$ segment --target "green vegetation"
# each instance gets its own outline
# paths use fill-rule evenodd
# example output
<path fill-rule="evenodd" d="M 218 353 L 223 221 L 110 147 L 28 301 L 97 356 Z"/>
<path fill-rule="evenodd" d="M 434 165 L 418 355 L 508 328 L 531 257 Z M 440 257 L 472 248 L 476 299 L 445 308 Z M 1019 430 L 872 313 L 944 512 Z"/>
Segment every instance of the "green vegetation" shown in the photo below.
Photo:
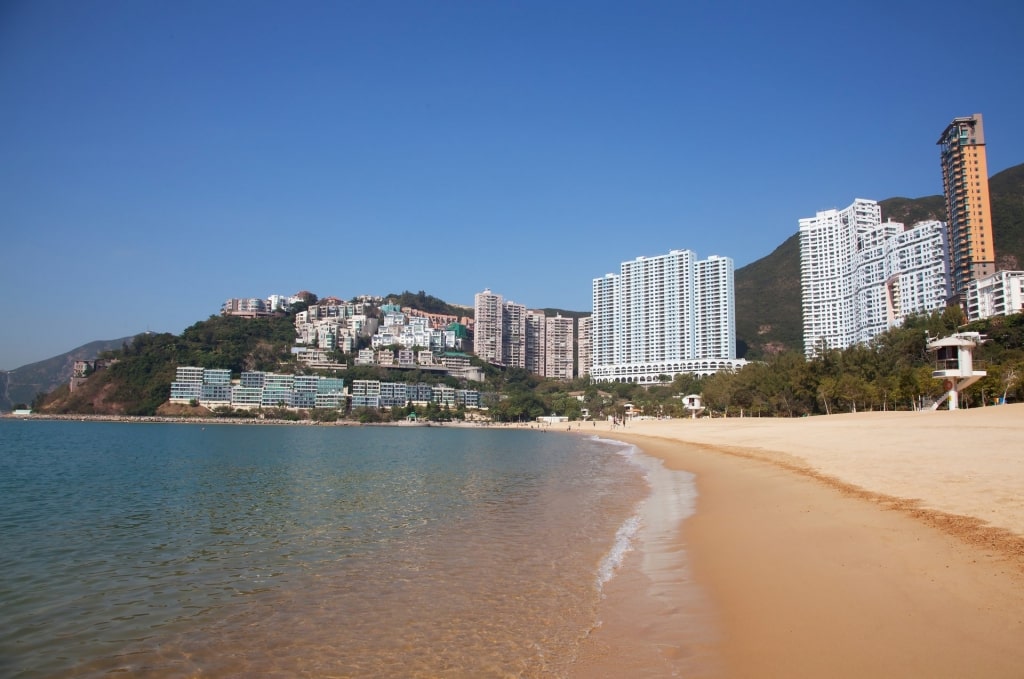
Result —
<path fill-rule="evenodd" d="M 167 333 L 138 335 L 130 342 L 125 342 L 120 350 L 103 352 L 99 357 L 117 360 L 108 369 L 98 371 L 81 387 L 71 394 L 65 385 L 39 401 L 41 411 L 56 413 L 151 415 L 168 400 L 170 384 L 174 379 L 177 366 L 190 365 L 212 368 L 227 368 L 238 374 L 244 370 L 280 370 L 282 361 L 290 359 L 288 349 L 295 336 L 293 317 L 249 319 L 234 317 L 211 316 L 208 320 L 195 323 L 178 336 Z"/>
<path fill-rule="evenodd" d="M 997 260 L 997 269 L 1018 270 L 1024 268 L 1024 163 L 997 174 L 990 179 L 990 192 L 994 241 Z"/>
<path fill-rule="evenodd" d="M 454 306 L 438 298 L 428 295 L 422 290 L 417 293 L 408 291 L 398 294 L 393 293 L 385 296 L 386 302 L 403 307 L 409 307 L 429 313 L 450 315 L 460 317 L 468 316 L 472 317 L 474 311 L 472 307 Z"/>
<path fill-rule="evenodd" d="M 801 286 L 798 235 L 794 234 L 769 255 L 737 270 L 735 274 L 737 341 L 737 357 L 750 359 L 767 357 L 789 350 L 802 350 Z"/>
<path fill-rule="evenodd" d="M 827 351 L 810 362 L 795 351 L 779 354 L 762 363 L 753 363 L 734 373 L 720 373 L 705 379 L 701 385 L 706 406 L 715 414 L 778 416 L 792 416 L 873 410 L 911 409 L 941 397 L 943 391 L 939 380 L 933 379 L 926 334 L 936 338 L 956 331 L 959 314 L 954 311 L 909 319 L 904 327 L 884 333 L 866 345 L 857 345 L 844 350 Z M 970 387 L 962 396 L 966 407 L 990 404 L 1002 396 L 1016 401 L 1024 398 L 1024 383 L 1019 379 L 1024 370 L 1024 315 L 1019 314 L 963 326 L 961 330 L 979 332 L 991 339 L 975 351 L 976 365 L 988 370 L 988 376 Z"/>

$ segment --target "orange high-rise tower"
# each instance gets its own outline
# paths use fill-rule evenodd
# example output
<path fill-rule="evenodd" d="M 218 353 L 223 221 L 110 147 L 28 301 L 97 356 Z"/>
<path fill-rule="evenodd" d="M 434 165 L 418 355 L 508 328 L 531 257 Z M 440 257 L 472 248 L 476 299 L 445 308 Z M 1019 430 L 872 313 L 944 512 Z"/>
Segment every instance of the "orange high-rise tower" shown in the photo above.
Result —
<path fill-rule="evenodd" d="M 947 228 L 950 256 L 951 302 L 964 303 L 967 288 L 971 281 L 995 273 L 995 252 L 993 240 L 985 140 L 981 113 L 967 117 L 955 118 L 945 129 L 937 143 L 941 148 L 941 159 L 944 192 L 947 210 Z"/>

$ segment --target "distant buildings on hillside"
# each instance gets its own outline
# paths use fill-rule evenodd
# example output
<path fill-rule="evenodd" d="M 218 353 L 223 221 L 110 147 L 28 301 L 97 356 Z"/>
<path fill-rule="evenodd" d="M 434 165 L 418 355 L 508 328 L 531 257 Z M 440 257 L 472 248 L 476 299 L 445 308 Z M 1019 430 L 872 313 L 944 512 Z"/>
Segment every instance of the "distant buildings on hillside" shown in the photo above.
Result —
<path fill-rule="evenodd" d="M 299 296 L 286 297 L 281 295 L 272 295 L 267 298 L 234 298 L 226 300 L 221 308 L 221 315 L 248 318 L 256 318 L 282 315 L 289 310 L 292 304 L 300 300 Z"/>

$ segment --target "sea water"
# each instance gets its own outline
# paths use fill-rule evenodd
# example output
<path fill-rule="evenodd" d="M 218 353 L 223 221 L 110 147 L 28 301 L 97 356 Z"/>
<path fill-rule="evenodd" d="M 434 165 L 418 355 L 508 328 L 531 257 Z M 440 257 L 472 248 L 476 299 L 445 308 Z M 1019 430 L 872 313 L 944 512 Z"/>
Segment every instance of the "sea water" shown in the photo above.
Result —
<path fill-rule="evenodd" d="M 375 427 L 160 424 L 5 420 L 0 429 L 0 677 L 129 676 L 162 677 L 572 677 L 593 631 L 601 626 L 605 591 L 632 552 L 653 579 L 649 592 L 659 597 L 679 574 L 678 556 L 657 546 L 693 508 L 692 478 L 660 468 L 628 446 L 594 437 L 541 431 L 435 427 Z"/>

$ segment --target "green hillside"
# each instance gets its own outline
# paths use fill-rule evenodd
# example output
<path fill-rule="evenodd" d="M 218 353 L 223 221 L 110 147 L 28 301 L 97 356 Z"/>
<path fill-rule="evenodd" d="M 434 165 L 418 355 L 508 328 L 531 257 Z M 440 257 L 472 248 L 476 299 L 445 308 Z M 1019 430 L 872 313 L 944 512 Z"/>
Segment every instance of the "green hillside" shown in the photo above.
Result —
<path fill-rule="evenodd" d="M 9 411 L 16 405 L 28 405 L 40 394 L 45 394 L 62 385 L 66 385 L 70 379 L 75 361 L 94 359 L 103 352 L 118 349 L 132 341 L 131 337 L 110 340 L 99 340 L 83 345 L 65 353 L 40 361 L 25 365 L 13 370 L 0 373 L 0 412 Z"/>
<path fill-rule="evenodd" d="M 738 353 L 739 357 L 758 358 L 775 354 L 788 349 L 802 348 L 801 291 L 798 235 L 794 234 L 769 255 L 737 270 L 735 276 Z"/>
<path fill-rule="evenodd" d="M 50 393 L 37 410 L 46 413 L 114 414 L 119 415 L 151 415 L 168 399 L 169 389 L 178 365 L 191 365 L 212 368 L 226 368 L 238 373 L 244 370 L 274 370 L 289 358 L 289 348 L 294 338 L 293 318 L 289 316 L 253 319 L 215 316 L 190 326 L 179 337 L 168 333 L 139 335 L 123 349 L 107 354 L 118 361 L 107 369 L 97 371 L 72 394 L 65 385 Z"/>
<path fill-rule="evenodd" d="M 798 234 L 794 234 L 770 254 L 738 270 L 735 275 L 738 354 L 749 359 L 759 359 L 787 350 L 803 351 L 802 332 L 799 246 Z M 1019 269 L 1024 265 L 1024 163 L 995 174 L 990 180 L 993 227 L 998 269 Z M 913 198 L 895 197 L 879 201 L 883 220 L 890 219 L 909 225 L 929 219 L 945 220 L 945 207 L 942 195 Z"/>
<path fill-rule="evenodd" d="M 1024 268 L 1024 163 L 999 173 L 990 179 L 990 192 L 995 245 L 998 269 L 1017 270 Z"/>

